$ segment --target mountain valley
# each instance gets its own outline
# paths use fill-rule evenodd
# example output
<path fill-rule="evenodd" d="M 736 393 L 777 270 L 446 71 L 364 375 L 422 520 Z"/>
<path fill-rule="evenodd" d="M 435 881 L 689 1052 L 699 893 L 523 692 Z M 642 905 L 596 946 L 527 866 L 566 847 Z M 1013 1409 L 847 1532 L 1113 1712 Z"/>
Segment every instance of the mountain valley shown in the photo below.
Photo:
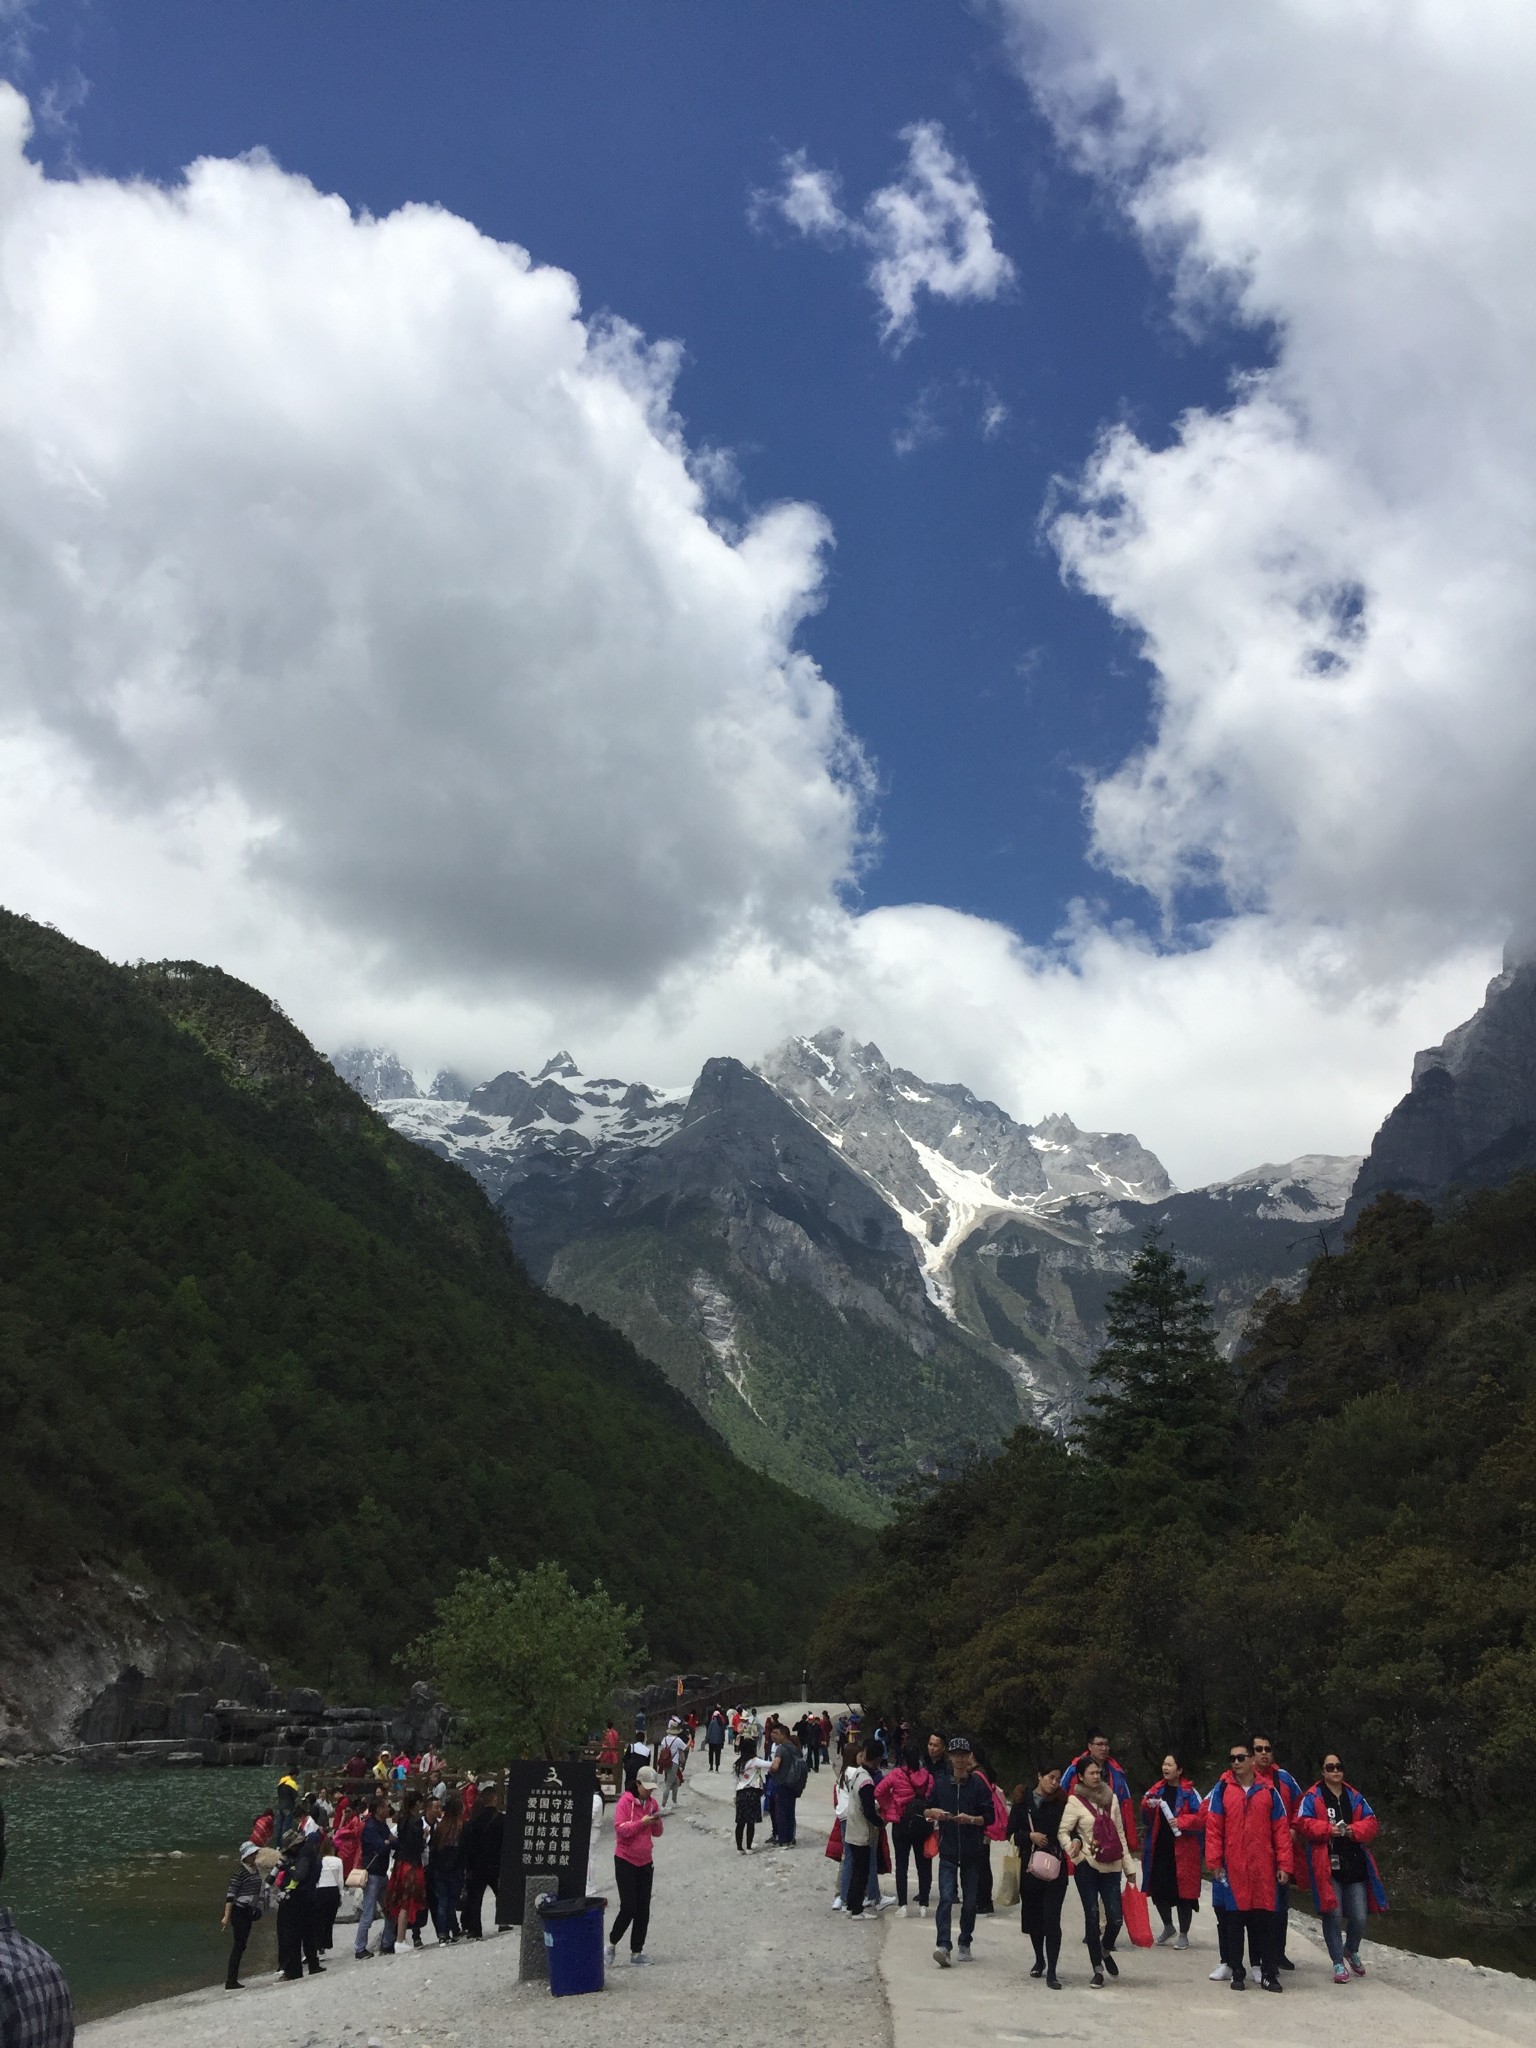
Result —
<path fill-rule="evenodd" d="M 563 1051 L 530 1076 L 509 1070 L 451 1100 L 438 1087 L 387 1096 L 405 1070 L 390 1053 L 354 1048 L 334 1060 L 400 1133 L 472 1172 L 496 1203 L 532 1276 L 622 1330 L 748 1461 L 827 1504 L 875 1521 L 912 1477 L 944 1471 L 997 1444 L 1022 1417 L 1062 1431 L 1078 1407 L 1101 1335 L 1105 1303 L 1149 1227 L 1164 1232 L 1208 1287 L 1225 1349 L 1235 1350 L 1252 1304 L 1266 1287 L 1298 1285 L 1322 1231 L 1338 1221 L 1360 1160 L 1319 1154 L 1189 1193 L 1176 1192 L 1161 1162 L 1132 1134 L 1085 1132 L 1060 1112 L 1031 1127 L 959 1084 L 931 1083 L 836 1029 L 781 1044 L 753 1072 L 734 1060 L 710 1060 L 689 1092 L 588 1075 Z"/>

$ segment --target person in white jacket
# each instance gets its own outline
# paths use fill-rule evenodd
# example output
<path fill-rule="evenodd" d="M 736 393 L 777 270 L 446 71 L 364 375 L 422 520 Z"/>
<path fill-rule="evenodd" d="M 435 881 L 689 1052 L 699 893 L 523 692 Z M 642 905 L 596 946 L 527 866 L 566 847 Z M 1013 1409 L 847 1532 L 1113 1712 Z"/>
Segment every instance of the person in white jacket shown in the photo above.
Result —
<path fill-rule="evenodd" d="M 1072 1871 L 1082 1905 L 1094 1988 L 1104 1986 L 1106 1970 L 1111 1978 L 1119 1975 L 1113 1951 L 1123 1924 L 1121 1890 L 1123 1878 L 1135 1878 L 1136 1866 L 1130 1851 L 1118 1800 L 1100 1765 L 1092 1760 L 1082 1764 L 1059 1825 L 1059 1842 Z"/>

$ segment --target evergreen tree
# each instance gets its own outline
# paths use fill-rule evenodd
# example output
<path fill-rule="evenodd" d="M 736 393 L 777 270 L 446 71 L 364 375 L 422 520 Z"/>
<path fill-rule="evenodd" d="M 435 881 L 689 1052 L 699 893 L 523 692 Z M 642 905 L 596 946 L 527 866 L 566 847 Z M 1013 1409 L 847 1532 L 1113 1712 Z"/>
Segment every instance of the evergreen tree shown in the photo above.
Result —
<path fill-rule="evenodd" d="M 1076 1438 L 1092 1460 L 1116 1467 L 1171 1453 L 1189 1478 L 1203 1476 L 1218 1468 L 1234 1419 L 1234 1378 L 1216 1348 L 1203 1281 L 1194 1281 L 1150 1229 L 1124 1283 L 1109 1296 L 1106 1315 L 1107 1339 L 1089 1371 L 1093 1387 Z"/>

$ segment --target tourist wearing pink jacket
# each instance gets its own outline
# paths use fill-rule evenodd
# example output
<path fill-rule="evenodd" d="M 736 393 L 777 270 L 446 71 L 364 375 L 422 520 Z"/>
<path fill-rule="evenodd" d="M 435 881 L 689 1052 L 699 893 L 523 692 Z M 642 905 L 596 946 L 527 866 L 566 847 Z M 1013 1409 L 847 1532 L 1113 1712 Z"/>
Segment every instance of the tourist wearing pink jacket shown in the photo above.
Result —
<path fill-rule="evenodd" d="M 635 1790 L 622 1793 L 615 1810 L 615 1876 L 621 1908 L 610 1934 L 605 1957 L 610 1965 L 616 1961 L 618 1945 L 627 1929 L 630 1935 L 630 1962 L 638 1966 L 648 1960 L 643 1953 L 648 1928 L 654 1874 L 653 1843 L 665 1830 L 654 1794 L 659 1783 L 654 1771 L 644 1766 L 636 1773 Z"/>

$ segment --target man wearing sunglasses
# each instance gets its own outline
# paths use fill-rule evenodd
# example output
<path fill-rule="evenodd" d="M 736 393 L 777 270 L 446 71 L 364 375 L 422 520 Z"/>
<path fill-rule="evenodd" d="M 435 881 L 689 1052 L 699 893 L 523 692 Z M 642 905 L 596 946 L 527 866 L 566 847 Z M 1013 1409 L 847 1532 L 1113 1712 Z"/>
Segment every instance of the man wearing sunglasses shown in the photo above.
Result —
<path fill-rule="evenodd" d="M 1287 1818 L 1294 1830 L 1295 1817 L 1302 1797 L 1302 1788 L 1291 1774 L 1277 1765 L 1272 1741 L 1266 1735 L 1255 1734 L 1251 1743 L 1257 1776 L 1278 1791 L 1284 1804 Z M 1277 1967 L 1282 1971 L 1293 1971 L 1295 1967 L 1286 1954 L 1288 1932 L 1289 1894 L 1283 1887 L 1278 1894 L 1275 1956 Z"/>
<path fill-rule="evenodd" d="M 1289 1884 L 1294 1866 L 1292 1831 L 1279 1790 L 1258 1777 L 1251 1743 L 1238 1741 L 1231 1746 L 1228 1768 L 1209 1797 L 1205 1840 L 1207 1864 L 1215 1877 L 1230 1887 L 1234 1913 L 1247 1933 L 1250 1958 L 1257 1953 L 1263 1989 L 1277 1993 L 1282 1990 L 1275 1958 L 1276 1902 L 1279 1888 Z M 1233 1941 L 1231 1988 L 1237 1992 L 1247 1987 L 1240 1941 Z"/>

